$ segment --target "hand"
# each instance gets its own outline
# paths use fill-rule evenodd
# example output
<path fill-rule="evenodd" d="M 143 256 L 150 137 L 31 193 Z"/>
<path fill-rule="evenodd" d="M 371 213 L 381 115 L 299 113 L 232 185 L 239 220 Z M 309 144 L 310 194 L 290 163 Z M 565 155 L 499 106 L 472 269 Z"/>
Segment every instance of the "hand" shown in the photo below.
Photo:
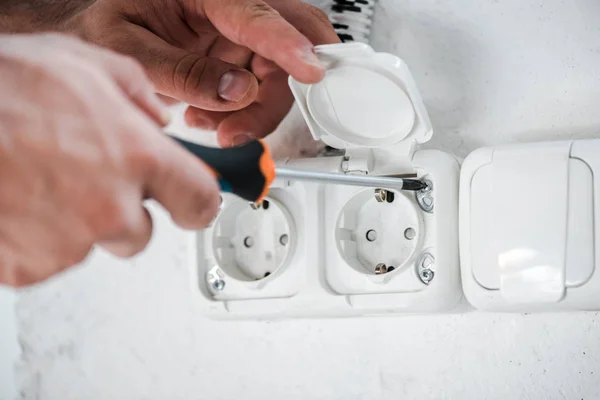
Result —
<path fill-rule="evenodd" d="M 134 57 L 142 63 L 159 93 L 189 103 L 185 119 L 190 125 L 206 129 L 217 130 L 219 142 L 222 146 L 238 145 L 255 138 L 263 137 L 273 131 L 288 112 L 294 101 L 287 84 L 287 73 L 306 83 L 314 83 L 322 79 L 324 70 L 313 52 L 313 45 L 338 42 L 338 38 L 326 15 L 319 9 L 298 0 L 217 0 L 98 0 L 95 4 L 66 23 L 67 29 L 75 32 L 86 39 Z"/>
<path fill-rule="evenodd" d="M 160 131 L 168 116 L 139 65 L 129 58 L 84 44 L 78 40 L 55 35 L 33 36 L 0 36 L 0 193 L 0 283 L 19 286 L 39 281 L 83 260 L 96 242 L 118 256 L 130 256 L 144 248 L 151 235 L 152 221 L 141 201 L 147 197 L 156 199 L 171 212 L 173 219 L 184 228 L 201 228 L 215 216 L 219 201 L 217 184 L 203 164 Z"/>

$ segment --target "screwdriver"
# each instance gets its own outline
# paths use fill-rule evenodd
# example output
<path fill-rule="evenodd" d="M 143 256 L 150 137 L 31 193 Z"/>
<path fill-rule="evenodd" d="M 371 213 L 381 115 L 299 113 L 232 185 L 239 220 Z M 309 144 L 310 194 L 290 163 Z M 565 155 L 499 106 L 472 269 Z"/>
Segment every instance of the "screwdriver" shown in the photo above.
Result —
<path fill-rule="evenodd" d="M 217 148 L 209 147 L 190 142 L 177 137 L 170 136 L 177 142 L 200 159 L 211 168 L 223 192 L 232 193 L 248 201 L 258 203 L 267 195 L 271 184 L 276 177 L 291 180 L 329 183 L 367 187 L 395 188 L 404 190 L 417 191 L 428 187 L 425 183 L 416 179 L 405 179 L 388 177 L 349 175 L 338 173 L 330 173 L 298 170 L 282 168 L 276 168 L 269 149 L 265 142 L 258 140 L 252 141 L 242 146 L 229 148 Z"/>

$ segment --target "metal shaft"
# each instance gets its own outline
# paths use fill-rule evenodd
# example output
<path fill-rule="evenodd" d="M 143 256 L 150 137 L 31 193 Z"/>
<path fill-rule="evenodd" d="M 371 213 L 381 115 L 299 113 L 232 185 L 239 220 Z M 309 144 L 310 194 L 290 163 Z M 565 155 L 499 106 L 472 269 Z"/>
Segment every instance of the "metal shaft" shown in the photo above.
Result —
<path fill-rule="evenodd" d="M 392 188 L 418 191 L 428 186 L 421 181 L 414 179 L 406 179 L 386 177 L 361 175 L 349 175 L 338 173 L 330 173 L 310 171 L 297 170 L 282 168 L 276 168 L 276 177 L 290 180 L 329 183 L 355 186 L 385 188 Z"/>

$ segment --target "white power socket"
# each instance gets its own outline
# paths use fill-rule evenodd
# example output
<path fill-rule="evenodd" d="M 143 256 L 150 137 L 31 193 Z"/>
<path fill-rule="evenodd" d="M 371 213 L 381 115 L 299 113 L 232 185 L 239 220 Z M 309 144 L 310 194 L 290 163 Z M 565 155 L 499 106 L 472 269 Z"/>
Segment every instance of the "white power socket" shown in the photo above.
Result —
<path fill-rule="evenodd" d="M 198 249 L 198 261 L 193 270 L 199 272 L 197 279 L 200 290 L 206 298 L 224 302 L 239 300 L 282 298 L 296 295 L 303 285 L 303 266 L 305 258 L 298 248 L 303 239 L 302 207 L 296 199 L 303 194 L 302 188 L 296 187 L 291 190 L 273 188 L 260 207 L 256 207 L 230 194 L 224 194 L 219 214 L 210 226 L 198 234 L 193 247 Z"/>
<path fill-rule="evenodd" d="M 459 166 L 453 157 L 437 151 L 414 151 L 415 145 L 431 138 L 431 125 L 415 84 L 405 64 L 395 56 L 373 52 L 367 45 L 352 43 L 317 47 L 317 54 L 330 66 L 322 84 L 307 85 L 291 80 L 290 85 L 314 138 L 346 151 L 346 155 L 289 161 L 285 166 L 290 168 L 341 173 L 412 176 L 428 181 L 428 189 L 416 193 L 395 188 L 357 187 L 276 180 L 265 202 L 258 208 L 230 195 L 224 195 L 220 213 L 211 226 L 197 235 L 192 270 L 195 274 L 194 287 L 207 314 L 218 317 L 242 317 L 341 316 L 409 312 L 439 312 L 453 308 L 462 296 L 458 263 L 457 211 Z"/>
<path fill-rule="evenodd" d="M 222 209 L 212 226 L 198 233 L 193 245 L 197 252 L 192 259 L 195 291 L 200 293 L 198 299 L 206 314 L 218 318 L 270 318 L 368 315 L 373 314 L 440 312 L 452 309 L 461 300 L 460 277 L 458 265 L 457 198 L 459 165 L 451 156 L 432 150 L 415 152 L 413 159 L 417 176 L 428 180 L 434 189 L 424 195 L 430 200 L 419 206 L 420 194 L 390 189 L 385 192 L 388 197 L 383 201 L 381 192 L 374 189 L 276 180 L 268 199 L 269 208 L 255 210 L 248 203 L 225 194 Z M 333 172 L 341 172 L 342 156 L 288 162 L 287 167 Z M 285 250 L 281 250 L 281 237 L 287 235 Z M 245 247 L 249 237 L 253 238 L 252 248 Z"/>
<path fill-rule="evenodd" d="M 215 222 L 212 239 L 212 250 L 215 256 L 216 264 L 227 273 L 239 280 L 255 281 L 267 277 L 287 264 L 294 245 L 296 230 L 287 209 L 273 197 L 268 197 L 258 206 L 249 206 L 247 202 L 236 199 L 228 198 L 219 216 Z"/>

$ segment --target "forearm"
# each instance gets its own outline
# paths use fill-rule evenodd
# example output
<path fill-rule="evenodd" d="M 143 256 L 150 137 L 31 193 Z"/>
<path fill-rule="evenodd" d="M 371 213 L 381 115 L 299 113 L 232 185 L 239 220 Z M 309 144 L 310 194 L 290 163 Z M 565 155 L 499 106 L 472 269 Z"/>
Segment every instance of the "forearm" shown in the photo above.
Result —
<path fill-rule="evenodd" d="M 0 32 L 17 33 L 61 30 L 63 22 L 67 20 L 72 16 L 91 5 L 95 0 L 0 0 Z"/>

